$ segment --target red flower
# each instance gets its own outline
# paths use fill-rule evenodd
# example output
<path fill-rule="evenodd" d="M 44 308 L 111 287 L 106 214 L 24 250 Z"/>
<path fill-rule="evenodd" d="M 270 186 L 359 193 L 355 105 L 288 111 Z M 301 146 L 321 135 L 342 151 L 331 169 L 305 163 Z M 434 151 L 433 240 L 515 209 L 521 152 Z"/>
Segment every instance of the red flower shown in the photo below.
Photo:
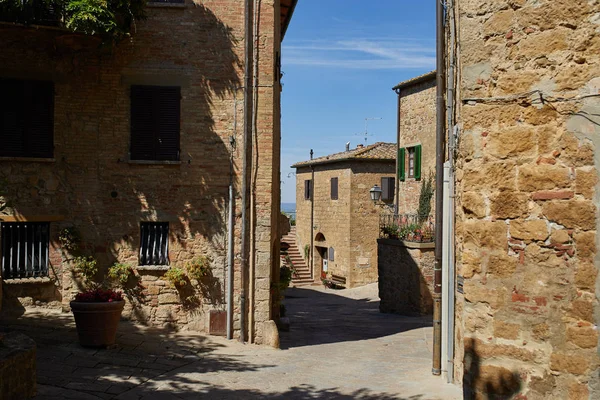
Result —
<path fill-rule="evenodd" d="M 75 296 L 75 301 L 86 302 L 108 302 L 119 301 L 123 300 L 122 293 L 111 289 L 103 289 L 99 288 L 97 289 L 89 290 L 85 292 L 79 293 Z"/>

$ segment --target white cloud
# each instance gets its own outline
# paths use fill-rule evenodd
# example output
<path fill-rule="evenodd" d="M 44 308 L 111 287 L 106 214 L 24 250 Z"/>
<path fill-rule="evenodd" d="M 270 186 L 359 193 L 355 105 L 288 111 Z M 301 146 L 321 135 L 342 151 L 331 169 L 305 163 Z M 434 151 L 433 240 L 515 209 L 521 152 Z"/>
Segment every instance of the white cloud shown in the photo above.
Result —
<path fill-rule="evenodd" d="M 284 67 L 290 65 L 312 66 L 370 70 L 385 69 L 395 70 L 404 69 L 422 69 L 435 67 L 435 48 L 430 41 L 417 39 L 395 38 L 353 38 L 355 39 L 331 40 L 311 40 L 292 42 L 284 45 L 282 54 Z"/>

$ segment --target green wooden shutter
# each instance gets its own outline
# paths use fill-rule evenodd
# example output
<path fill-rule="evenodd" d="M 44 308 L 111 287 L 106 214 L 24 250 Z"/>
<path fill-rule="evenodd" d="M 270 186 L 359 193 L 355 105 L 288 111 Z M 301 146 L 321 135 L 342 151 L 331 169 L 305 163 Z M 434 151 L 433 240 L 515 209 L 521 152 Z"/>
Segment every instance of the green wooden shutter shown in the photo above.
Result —
<path fill-rule="evenodd" d="M 400 148 L 398 151 L 398 177 L 399 181 L 405 181 L 405 148 Z"/>
<path fill-rule="evenodd" d="M 421 178 L 421 159 L 422 149 L 421 145 L 416 145 L 415 148 L 415 159 L 414 174 L 415 180 L 420 180 Z"/>

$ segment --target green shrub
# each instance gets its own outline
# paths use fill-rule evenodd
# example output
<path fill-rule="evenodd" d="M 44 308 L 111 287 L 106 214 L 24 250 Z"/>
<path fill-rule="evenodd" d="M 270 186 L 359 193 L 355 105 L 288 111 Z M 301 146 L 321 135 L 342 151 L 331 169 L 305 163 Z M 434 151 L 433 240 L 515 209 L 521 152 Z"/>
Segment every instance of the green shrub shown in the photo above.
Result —
<path fill-rule="evenodd" d="M 184 270 L 178 267 L 171 267 L 165 274 L 164 276 L 166 280 L 176 287 L 181 286 L 185 286 L 187 282 L 187 277 Z"/>
<path fill-rule="evenodd" d="M 79 246 L 80 238 L 79 233 L 76 228 L 72 227 L 68 227 L 63 229 L 59 232 L 58 240 L 62 248 L 66 250 L 73 251 L 77 250 Z"/>
<path fill-rule="evenodd" d="M 199 280 L 204 277 L 209 276 L 211 271 L 210 259 L 206 256 L 198 256 L 190 262 L 186 264 L 186 268 L 188 276 L 194 279 Z"/>
<path fill-rule="evenodd" d="M 86 257 L 82 256 L 71 259 L 75 270 L 83 276 L 88 283 L 92 282 L 98 271 L 97 265 L 97 261 L 91 256 Z"/>
<path fill-rule="evenodd" d="M 121 286 L 126 285 L 132 272 L 131 267 L 127 264 L 116 262 L 109 268 L 108 273 L 108 277 L 119 282 Z"/>

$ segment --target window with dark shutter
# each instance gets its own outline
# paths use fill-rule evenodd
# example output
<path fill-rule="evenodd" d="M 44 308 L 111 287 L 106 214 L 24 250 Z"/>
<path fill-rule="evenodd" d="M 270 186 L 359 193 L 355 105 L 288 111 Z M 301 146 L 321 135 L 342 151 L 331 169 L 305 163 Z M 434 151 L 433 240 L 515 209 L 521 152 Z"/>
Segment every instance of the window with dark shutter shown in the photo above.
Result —
<path fill-rule="evenodd" d="M 313 186 L 312 184 L 312 180 L 305 180 L 304 189 L 304 199 L 307 200 L 311 200 L 312 198 L 312 190 Z"/>
<path fill-rule="evenodd" d="M 338 178 L 336 177 L 332 178 L 331 179 L 331 199 L 334 200 L 338 200 Z"/>
<path fill-rule="evenodd" d="M 49 223 L 45 222 L 21 222 L 17 223 L 0 223 L 0 238 L 2 252 L 1 256 L 2 272 L 3 279 L 12 279 L 48 276 L 49 256 Z"/>
<path fill-rule="evenodd" d="M 394 200 L 395 192 L 395 178 L 391 177 L 382 177 L 381 180 L 382 195 L 381 200 L 386 201 L 392 201 Z"/>
<path fill-rule="evenodd" d="M 54 103 L 54 83 L 46 81 L 30 81 L 0 78 L 0 144 L 0 157 L 53 158 Z"/>
<path fill-rule="evenodd" d="M 142 222 L 140 225 L 140 254 L 139 261 L 140 265 L 169 265 L 168 251 L 169 237 L 169 222 Z"/>
<path fill-rule="evenodd" d="M 137 160 L 178 161 L 180 151 L 179 147 L 180 139 L 180 100 L 181 96 L 179 87 L 145 86 L 133 85 L 131 89 L 131 136 L 130 159 Z"/>

